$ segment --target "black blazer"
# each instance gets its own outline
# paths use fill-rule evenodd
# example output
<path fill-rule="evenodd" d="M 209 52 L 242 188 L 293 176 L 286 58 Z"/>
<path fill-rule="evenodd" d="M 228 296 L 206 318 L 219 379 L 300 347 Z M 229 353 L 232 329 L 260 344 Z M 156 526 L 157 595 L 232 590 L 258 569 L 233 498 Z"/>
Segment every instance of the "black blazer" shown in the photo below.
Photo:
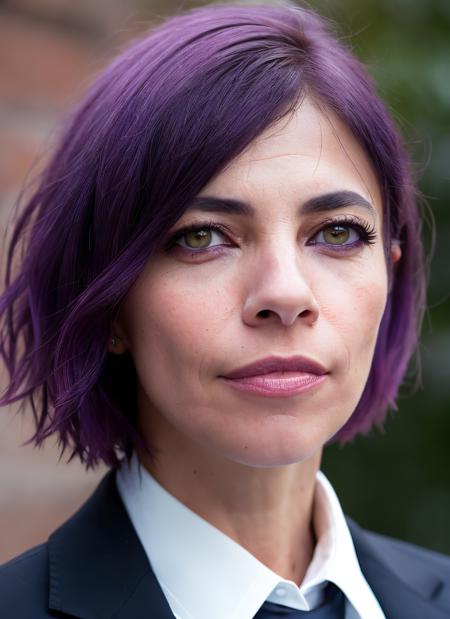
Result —
<path fill-rule="evenodd" d="M 172 614 L 126 512 L 116 488 L 113 473 L 109 472 L 103 479 L 93 494 L 77 513 L 51 535 L 47 543 L 41 544 L 0 567 L 0 619 L 47 619 L 51 617 L 90 619 L 174 619 Z M 365 531 L 348 518 L 348 523 L 362 570 L 388 619 L 450 619 L 450 558 L 415 546 Z"/>

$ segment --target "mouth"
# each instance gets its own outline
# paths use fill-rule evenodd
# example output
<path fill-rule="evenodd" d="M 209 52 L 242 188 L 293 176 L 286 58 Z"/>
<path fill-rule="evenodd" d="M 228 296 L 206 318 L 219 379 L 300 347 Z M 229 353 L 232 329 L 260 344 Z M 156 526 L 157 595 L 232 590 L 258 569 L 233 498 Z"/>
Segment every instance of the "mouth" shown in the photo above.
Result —
<path fill-rule="evenodd" d="M 220 377 L 230 386 L 241 391 L 269 397 L 290 397 L 309 390 L 324 382 L 329 372 L 316 361 L 303 357 L 298 356 L 286 358 L 272 356 L 257 361 L 232 371 L 226 375 Z"/>

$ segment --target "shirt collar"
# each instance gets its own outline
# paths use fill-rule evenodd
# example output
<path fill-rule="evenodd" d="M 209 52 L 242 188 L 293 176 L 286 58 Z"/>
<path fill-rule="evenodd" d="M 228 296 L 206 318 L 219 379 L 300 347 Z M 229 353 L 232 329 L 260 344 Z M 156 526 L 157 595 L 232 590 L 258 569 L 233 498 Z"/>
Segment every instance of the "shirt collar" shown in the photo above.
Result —
<path fill-rule="evenodd" d="M 323 587 L 327 581 L 334 582 L 345 594 L 352 607 L 354 619 L 369 616 L 374 619 L 385 619 L 381 609 L 361 572 L 346 521 L 335 492 L 323 473 L 318 471 L 314 507 L 314 524 L 317 542 L 313 557 L 301 586 L 282 578 L 259 561 L 244 548 L 184 505 L 163 488 L 139 463 L 135 453 L 129 465 L 123 464 L 117 474 L 117 487 L 134 528 L 174 614 L 181 619 L 247 619 L 252 618 L 266 599 L 298 609 L 309 610 L 317 605 Z"/>

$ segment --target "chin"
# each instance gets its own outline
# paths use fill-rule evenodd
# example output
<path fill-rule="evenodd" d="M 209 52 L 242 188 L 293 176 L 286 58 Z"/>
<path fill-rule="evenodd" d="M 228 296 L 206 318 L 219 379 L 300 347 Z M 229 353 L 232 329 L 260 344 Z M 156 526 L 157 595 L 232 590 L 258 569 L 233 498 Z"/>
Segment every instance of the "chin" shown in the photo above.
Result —
<path fill-rule="evenodd" d="M 237 446 L 229 450 L 227 457 L 237 463 L 256 468 L 269 468 L 286 466 L 299 463 L 307 460 L 315 456 L 321 451 L 323 446 L 326 441 L 314 440 L 310 437 L 306 442 L 304 435 L 297 440 L 291 435 L 287 438 L 285 434 L 277 440 L 272 432 L 272 436 L 266 440 L 262 438 L 258 441 L 254 439 L 243 445 Z"/>

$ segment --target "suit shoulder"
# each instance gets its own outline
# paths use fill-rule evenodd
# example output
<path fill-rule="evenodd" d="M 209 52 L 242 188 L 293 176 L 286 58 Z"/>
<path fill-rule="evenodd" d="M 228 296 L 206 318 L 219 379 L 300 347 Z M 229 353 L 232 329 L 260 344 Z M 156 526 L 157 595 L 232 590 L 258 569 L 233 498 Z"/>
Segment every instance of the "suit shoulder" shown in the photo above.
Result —
<path fill-rule="evenodd" d="M 408 573 L 413 566 L 422 571 L 433 572 L 443 580 L 450 582 L 450 557 L 433 550 L 428 549 L 409 542 L 394 538 L 361 528 L 352 521 L 351 526 L 352 530 L 356 528 L 363 533 L 365 538 L 371 549 L 376 549 L 376 554 L 399 569 Z M 363 547 L 360 551 L 365 552 Z"/>
<path fill-rule="evenodd" d="M 398 556 L 402 555 L 407 560 L 416 560 L 424 563 L 431 567 L 441 570 L 450 578 L 450 557 L 439 552 L 422 547 L 412 543 L 382 535 L 374 532 L 369 532 L 369 535 L 388 552 L 395 552 Z"/>
<path fill-rule="evenodd" d="M 0 566 L 0 597 L 2 609 L 2 619 L 41 619 L 46 619 L 51 616 L 48 613 L 48 556 L 46 544 L 42 544 L 29 550 Z"/>

